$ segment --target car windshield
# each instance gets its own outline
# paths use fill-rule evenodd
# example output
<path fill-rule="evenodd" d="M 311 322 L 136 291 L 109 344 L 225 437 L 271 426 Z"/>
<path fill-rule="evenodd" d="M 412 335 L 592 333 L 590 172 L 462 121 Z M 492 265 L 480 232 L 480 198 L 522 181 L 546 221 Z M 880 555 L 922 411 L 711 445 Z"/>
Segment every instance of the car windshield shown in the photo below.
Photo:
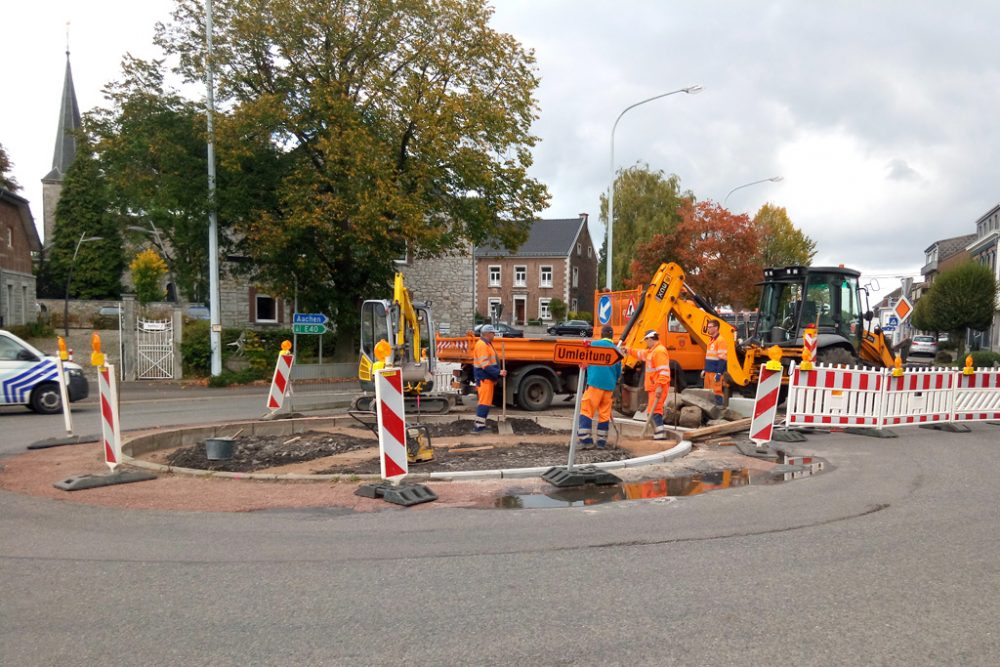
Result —
<path fill-rule="evenodd" d="M 930 336 L 915 336 L 913 341 L 925 343 L 930 343 L 934 342 L 934 338 Z"/>

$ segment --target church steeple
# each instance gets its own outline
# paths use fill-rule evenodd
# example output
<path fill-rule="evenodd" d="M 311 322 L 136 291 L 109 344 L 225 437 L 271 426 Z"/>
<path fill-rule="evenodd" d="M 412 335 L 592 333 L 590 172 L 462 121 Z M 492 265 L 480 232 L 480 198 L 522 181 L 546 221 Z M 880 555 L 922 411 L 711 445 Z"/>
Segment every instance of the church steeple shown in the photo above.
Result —
<path fill-rule="evenodd" d="M 42 178 L 43 190 L 43 225 L 45 242 L 51 242 L 55 221 L 55 210 L 61 191 L 63 178 L 75 158 L 77 147 L 75 133 L 82 125 L 80 113 L 74 87 L 70 62 L 70 53 L 67 43 L 65 72 L 51 172 Z"/>

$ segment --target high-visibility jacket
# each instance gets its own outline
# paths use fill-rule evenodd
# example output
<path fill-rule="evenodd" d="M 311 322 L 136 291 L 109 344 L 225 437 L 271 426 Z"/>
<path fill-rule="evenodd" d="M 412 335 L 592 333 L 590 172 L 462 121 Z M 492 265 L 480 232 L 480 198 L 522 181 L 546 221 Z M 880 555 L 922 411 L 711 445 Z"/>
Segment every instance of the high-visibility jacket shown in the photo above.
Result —
<path fill-rule="evenodd" d="M 634 349 L 632 352 L 645 363 L 644 387 L 647 392 L 654 391 L 657 386 L 669 386 L 671 380 L 668 351 L 661 343 L 657 343 L 652 349 Z"/>
<path fill-rule="evenodd" d="M 480 338 L 475 344 L 473 351 L 474 379 L 477 382 L 484 380 L 490 380 L 497 381 L 500 377 L 500 369 L 495 350 L 491 344 Z"/>
<path fill-rule="evenodd" d="M 705 373 L 725 373 L 727 369 L 728 352 L 722 337 L 717 335 L 715 338 L 711 339 L 706 349 Z"/>

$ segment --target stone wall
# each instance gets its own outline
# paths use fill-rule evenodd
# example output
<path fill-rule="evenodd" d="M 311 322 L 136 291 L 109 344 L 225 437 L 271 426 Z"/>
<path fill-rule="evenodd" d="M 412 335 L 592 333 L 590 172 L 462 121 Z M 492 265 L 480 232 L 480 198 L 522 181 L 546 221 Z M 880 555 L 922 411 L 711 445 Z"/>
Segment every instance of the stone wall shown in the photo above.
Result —
<path fill-rule="evenodd" d="M 416 258 L 398 266 L 414 301 L 431 301 L 433 315 L 439 331 L 459 334 L 473 327 L 474 306 L 473 301 L 473 261 L 471 255 L 471 247 L 463 251 L 441 258 L 424 259 Z M 388 292 L 384 298 L 389 298 Z"/>

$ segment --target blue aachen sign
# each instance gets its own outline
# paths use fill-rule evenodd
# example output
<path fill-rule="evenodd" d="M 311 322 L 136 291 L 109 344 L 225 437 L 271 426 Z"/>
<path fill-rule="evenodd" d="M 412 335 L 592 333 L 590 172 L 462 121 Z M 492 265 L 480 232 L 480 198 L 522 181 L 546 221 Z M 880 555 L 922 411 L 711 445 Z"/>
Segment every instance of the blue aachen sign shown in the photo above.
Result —
<path fill-rule="evenodd" d="M 293 324 L 324 324 L 328 321 L 328 317 L 324 314 L 318 313 L 293 313 Z"/>

